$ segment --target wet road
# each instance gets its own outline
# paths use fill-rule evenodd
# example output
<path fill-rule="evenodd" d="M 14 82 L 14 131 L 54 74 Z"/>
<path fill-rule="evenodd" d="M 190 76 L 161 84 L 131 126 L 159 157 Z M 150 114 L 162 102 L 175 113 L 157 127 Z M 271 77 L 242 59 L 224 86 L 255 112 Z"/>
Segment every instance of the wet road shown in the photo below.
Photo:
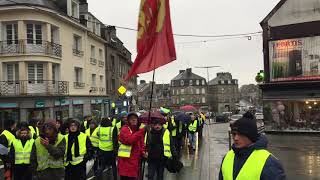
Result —
<path fill-rule="evenodd" d="M 180 160 L 184 163 L 184 167 L 179 174 L 173 174 L 166 172 L 165 175 L 165 180 L 193 180 L 197 179 L 202 180 L 218 180 L 218 175 L 222 159 L 228 150 L 228 136 L 227 132 L 228 128 L 228 124 L 214 124 L 207 126 L 205 126 L 204 135 L 202 142 L 198 143 L 198 148 L 194 154 L 189 153 L 186 146 L 183 151 L 183 156 Z M 320 180 L 320 139 L 318 136 L 296 135 L 268 135 L 269 143 L 269 150 L 283 163 L 288 180 Z"/>

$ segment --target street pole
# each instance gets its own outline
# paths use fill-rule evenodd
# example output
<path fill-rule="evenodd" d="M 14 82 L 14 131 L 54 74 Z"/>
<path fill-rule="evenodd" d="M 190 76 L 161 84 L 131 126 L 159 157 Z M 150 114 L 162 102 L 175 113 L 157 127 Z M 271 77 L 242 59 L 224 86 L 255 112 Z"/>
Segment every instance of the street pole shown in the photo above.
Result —
<path fill-rule="evenodd" d="M 207 70 L 207 101 L 208 107 L 209 117 L 210 115 L 210 109 L 209 94 L 209 80 L 210 82 L 209 75 L 209 69 L 213 68 L 217 68 L 222 66 L 199 66 L 201 67 L 196 67 L 194 68 L 205 69 Z"/>

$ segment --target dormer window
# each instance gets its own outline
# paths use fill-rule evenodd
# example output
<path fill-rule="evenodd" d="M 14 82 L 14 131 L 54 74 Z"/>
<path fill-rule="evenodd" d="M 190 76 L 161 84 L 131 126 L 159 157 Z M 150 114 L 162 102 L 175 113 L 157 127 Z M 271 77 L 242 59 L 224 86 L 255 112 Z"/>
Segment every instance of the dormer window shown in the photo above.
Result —
<path fill-rule="evenodd" d="M 76 1 L 72 1 L 71 4 L 71 12 L 72 12 L 71 16 L 75 18 L 79 19 L 79 5 Z"/>

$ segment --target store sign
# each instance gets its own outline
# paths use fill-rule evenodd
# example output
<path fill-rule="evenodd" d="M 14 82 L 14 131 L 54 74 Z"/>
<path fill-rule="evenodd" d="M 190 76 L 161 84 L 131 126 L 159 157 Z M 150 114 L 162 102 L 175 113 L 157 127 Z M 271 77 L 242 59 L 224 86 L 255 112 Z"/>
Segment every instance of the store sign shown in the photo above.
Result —
<path fill-rule="evenodd" d="M 304 38 L 290 39 L 274 41 L 269 42 L 270 72 L 270 81 L 292 81 L 315 80 L 320 80 L 320 36 L 316 36 L 314 37 L 308 37 Z"/>
<path fill-rule="evenodd" d="M 35 100 L 35 107 L 38 108 L 44 108 L 45 106 L 45 101 L 41 100 L 37 100 L 36 102 Z"/>
<path fill-rule="evenodd" d="M 56 100 L 55 102 L 55 106 L 64 106 L 69 105 L 69 100 L 61 99 L 63 100 L 58 101 L 60 100 Z"/>
<path fill-rule="evenodd" d="M 17 108 L 18 106 L 18 104 L 16 103 L 0 103 L 0 108 Z"/>
<path fill-rule="evenodd" d="M 101 99 L 93 99 L 95 100 L 91 100 L 91 104 L 100 104 L 104 101 Z"/>

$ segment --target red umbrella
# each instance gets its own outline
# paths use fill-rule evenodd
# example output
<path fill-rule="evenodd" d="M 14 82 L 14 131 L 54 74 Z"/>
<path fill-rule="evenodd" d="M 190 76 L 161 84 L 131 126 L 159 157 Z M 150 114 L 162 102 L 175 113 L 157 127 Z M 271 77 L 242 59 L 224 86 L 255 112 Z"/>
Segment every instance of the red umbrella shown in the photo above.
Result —
<path fill-rule="evenodd" d="M 161 114 L 158 110 L 157 112 L 151 112 L 150 118 L 151 116 L 151 118 L 155 118 L 161 120 L 162 123 L 165 123 L 166 121 L 164 116 L 162 115 Z M 139 121 L 140 123 L 144 123 L 149 124 L 149 112 L 147 112 L 143 113 L 143 114 L 139 116 Z"/>
<path fill-rule="evenodd" d="M 186 105 L 181 107 L 180 106 L 180 110 L 182 110 L 186 112 L 188 111 L 192 111 L 193 112 L 198 110 L 193 106 L 191 105 Z"/>

